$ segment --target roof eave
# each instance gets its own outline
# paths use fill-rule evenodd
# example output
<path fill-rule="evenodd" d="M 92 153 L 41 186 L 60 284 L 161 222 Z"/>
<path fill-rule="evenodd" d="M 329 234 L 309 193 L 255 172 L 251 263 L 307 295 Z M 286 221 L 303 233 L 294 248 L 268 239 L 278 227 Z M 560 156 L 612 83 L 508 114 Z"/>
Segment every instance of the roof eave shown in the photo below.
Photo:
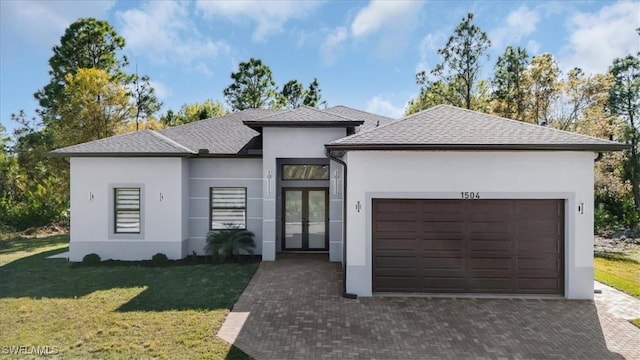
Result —
<path fill-rule="evenodd" d="M 326 144 L 325 148 L 331 151 L 338 150 L 405 150 L 409 151 L 414 150 L 463 150 L 467 151 L 500 150 L 527 151 L 590 151 L 599 152 L 627 150 L 631 146 L 624 144 L 383 144 L 369 144 L 365 143 L 359 144 L 341 144 Z"/>
<path fill-rule="evenodd" d="M 76 157 L 145 157 L 189 157 L 195 155 L 192 153 L 162 152 L 49 152 L 44 155 L 51 157 L 69 158 Z"/>
<path fill-rule="evenodd" d="M 265 127 L 294 127 L 317 128 L 340 128 L 353 127 L 362 125 L 365 121 L 243 121 L 243 124 L 255 130 Z"/>

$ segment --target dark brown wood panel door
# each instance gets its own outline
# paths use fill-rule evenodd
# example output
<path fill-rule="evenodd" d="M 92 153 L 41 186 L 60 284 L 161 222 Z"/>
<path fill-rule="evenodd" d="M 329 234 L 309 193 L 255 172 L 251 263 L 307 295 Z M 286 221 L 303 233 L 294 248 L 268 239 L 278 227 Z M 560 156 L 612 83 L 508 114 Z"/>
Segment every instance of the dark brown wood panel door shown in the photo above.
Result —
<path fill-rule="evenodd" d="M 474 200 L 406 199 L 373 199 L 372 237 L 373 291 L 378 292 L 502 293 L 513 294 L 564 294 L 564 200 Z"/>

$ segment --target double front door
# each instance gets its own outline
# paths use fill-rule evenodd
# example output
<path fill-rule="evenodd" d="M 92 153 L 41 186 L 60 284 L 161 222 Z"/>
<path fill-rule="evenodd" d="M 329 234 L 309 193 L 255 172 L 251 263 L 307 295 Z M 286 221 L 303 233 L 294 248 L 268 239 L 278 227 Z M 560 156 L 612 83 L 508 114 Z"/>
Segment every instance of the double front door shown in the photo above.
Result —
<path fill-rule="evenodd" d="M 283 250 L 314 251 L 328 251 L 328 189 L 324 188 L 283 188 Z"/>

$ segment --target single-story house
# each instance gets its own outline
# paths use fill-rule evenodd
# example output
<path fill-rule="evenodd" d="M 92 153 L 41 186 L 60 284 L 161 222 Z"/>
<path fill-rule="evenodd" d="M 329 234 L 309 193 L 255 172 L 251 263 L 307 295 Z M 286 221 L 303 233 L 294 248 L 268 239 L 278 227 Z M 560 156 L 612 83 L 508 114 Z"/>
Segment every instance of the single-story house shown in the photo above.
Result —
<path fill-rule="evenodd" d="M 254 232 L 262 261 L 276 261 L 280 252 L 297 251 L 326 252 L 332 262 L 342 262 L 345 270 L 345 294 L 365 296 L 383 292 L 545 294 L 555 294 L 572 299 L 593 299 L 593 165 L 600 152 L 626 149 L 622 144 L 443 105 L 397 120 L 342 106 L 322 110 L 306 107 L 288 110 L 262 109 L 247 110 L 158 131 L 145 130 L 54 150 L 52 154 L 71 158 L 71 222 L 70 261 L 80 261 L 86 254 L 97 253 L 104 259 L 140 260 L 161 252 L 173 259 L 203 253 L 207 232 L 232 224 Z"/>

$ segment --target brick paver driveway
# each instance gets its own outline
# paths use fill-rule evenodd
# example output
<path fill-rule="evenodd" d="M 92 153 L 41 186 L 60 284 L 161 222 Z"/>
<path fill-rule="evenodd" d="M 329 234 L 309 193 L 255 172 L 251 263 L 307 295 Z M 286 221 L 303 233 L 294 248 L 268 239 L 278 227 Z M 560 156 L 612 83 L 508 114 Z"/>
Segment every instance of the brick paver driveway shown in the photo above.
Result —
<path fill-rule="evenodd" d="M 263 263 L 235 306 L 218 335 L 257 359 L 497 359 L 640 359 L 640 330 L 624 320 L 613 317 L 610 311 L 599 310 L 594 302 L 553 299 L 544 300 L 404 297 L 400 298 L 385 297 L 363 298 L 353 300 L 341 298 L 341 268 L 339 264 L 329 263 L 325 255 L 284 255 L 275 262 Z"/>

